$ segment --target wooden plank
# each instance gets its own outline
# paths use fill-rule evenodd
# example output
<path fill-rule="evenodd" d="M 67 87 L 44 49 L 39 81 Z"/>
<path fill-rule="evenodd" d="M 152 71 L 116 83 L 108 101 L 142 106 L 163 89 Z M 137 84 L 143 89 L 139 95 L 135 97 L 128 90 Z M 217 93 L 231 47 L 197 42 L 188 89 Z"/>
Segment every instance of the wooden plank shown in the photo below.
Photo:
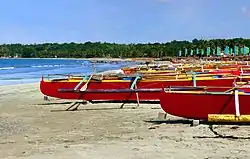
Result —
<path fill-rule="evenodd" d="M 83 92 L 90 93 L 128 93 L 135 92 L 133 93 L 140 92 L 161 92 L 162 90 L 162 88 L 154 88 L 150 89 L 89 89 Z M 166 88 L 163 90 L 168 91 L 177 91 L 194 90 L 204 90 L 204 88 L 202 87 L 192 87 L 188 88 L 182 87 L 173 87 L 169 88 Z M 83 91 L 71 89 L 65 89 L 61 88 L 63 89 L 58 89 L 59 92 L 64 93 L 80 93 Z"/>

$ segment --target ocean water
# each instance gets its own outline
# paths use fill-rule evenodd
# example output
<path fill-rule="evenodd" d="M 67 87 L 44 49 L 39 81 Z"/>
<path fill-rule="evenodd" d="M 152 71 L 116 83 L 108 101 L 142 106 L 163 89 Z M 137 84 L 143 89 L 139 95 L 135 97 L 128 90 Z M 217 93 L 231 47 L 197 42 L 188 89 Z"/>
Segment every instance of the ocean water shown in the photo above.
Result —
<path fill-rule="evenodd" d="M 85 60 L 69 59 L 0 59 L 0 85 L 7 85 L 16 84 L 31 83 L 40 82 L 42 75 L 55 74 L 71 74 L 82 75 L 91 74 L 93 71 L 93 64 L 89 61 Z M 137 63 L 132 62 L 118 62 L 116 63 L 95 63 L 94 66 L 97 72 L 100 72 L 108 70 L 116 70 L 122 67 L 131 66 Z"/>

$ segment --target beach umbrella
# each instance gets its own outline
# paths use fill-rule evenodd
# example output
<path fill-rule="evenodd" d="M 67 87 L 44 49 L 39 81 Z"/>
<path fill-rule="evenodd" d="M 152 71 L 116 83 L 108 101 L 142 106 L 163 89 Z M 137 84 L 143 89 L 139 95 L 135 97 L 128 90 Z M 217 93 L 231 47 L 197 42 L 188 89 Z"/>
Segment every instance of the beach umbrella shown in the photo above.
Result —
<path fill-rule="evenodd" d="M 234 46 L 234 55 L 237 56 L 239 52 L 239 50 L 238 46 Z"/>
<path fill-rule="evenodd" d="M 178 52 L 178 56 L 181 57 L 182 55 L 182 51 L 180 49 Z"/>
<path fill-rule="evenodd" d="M 229 53 L 229 46 L 226 46 L 224 50 L 225 55 L 228 55 Z"/>
<path fill-rule="evenodd" d="M 190 55 L 193 56 L 193 49 L 190 50 Z"/>
<path fill-rule="evenodd" d="M 221 56 L 221 48 L 219 47 L 217 47 L 217 56 Z"/>
<path fill-rule="evenodd" d="M 211 51 L 209 46 L 208 48 L 207 46 L 206 52 L 207 56 L 210 56 Z"/>

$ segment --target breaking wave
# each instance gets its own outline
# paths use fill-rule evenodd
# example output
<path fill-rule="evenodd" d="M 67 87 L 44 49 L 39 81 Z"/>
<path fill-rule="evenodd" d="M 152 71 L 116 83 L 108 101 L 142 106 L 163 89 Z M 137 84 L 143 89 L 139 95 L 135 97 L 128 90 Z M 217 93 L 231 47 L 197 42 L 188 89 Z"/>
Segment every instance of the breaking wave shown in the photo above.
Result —
<path fill-rule="evenodd" d="M 0 67 L 0 70 L 11 70 L 15 68 L 16 67 Z"/>

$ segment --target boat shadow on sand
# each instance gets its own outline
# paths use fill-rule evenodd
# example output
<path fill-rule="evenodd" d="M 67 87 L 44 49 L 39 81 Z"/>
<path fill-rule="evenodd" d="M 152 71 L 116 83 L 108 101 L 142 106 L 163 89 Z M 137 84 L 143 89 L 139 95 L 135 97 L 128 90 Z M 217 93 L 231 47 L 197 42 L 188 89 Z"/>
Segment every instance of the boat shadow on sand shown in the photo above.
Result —
<path fill-rule="evenodd" d="M 208 125 L 211 132 L 213 132 L 214 136 L 193 136 L 193 138 L 204 139 L 208 138 L 212 138 L 235 139 L 250 139 L 250 136 L 239 136 L 227 135 L 223 135 L 218 132 L 215 130 L 214 129 L 213 125 L 226 125 L 233 126 L 229 129 L 238 129 L 240 125 L 241 126 L 250 126 L 250 123 L 239 123 L 219 122 L 213 122 L 203 121 L 199 121 L 199 124 L 206 125 Z M 182 119 L 161 119 L 155 118 L 157 119 L 152 118 L 148 120 L 142 120 L 145 122 L 151 123 L 156 125 L 165 124 L 173 124 L 171 125 L 179 124 L 183 124 L 187 125 L 194 126 L 193 120 L 181 118 Z M 121 109 L 120 107 L 99 107 L 97 108 L 88 108 L 76 109 L 66 110 L 68 109 L 51 110 L 51 112 L 70 111 L 88 111 L 93 110 L 91 111 L 110 110 L 121 110 Z M 77 103 L 73 102 L 50 102 L 39 104 L 36 105 L 40 105 L 44 106 L 57 105 L 67 105 L 67 106 L 71 105 L 78 104 L 78 106 L 82 105 L 84 108 L 84 105 L 88 105 L 88 102 L 84 101 L 82 101 Z M 136 109 L 138 108 L 135 103 L 135 105 L 133 106 L 129 105 L 123 108 L 122 109 Z M 126 102 L 126 104 L 129 103 L 133 103 L 134 105 L 134 102 Z M 103 103 L 101 102 L 92 102 L 95 103 Z M 123 104 L 120 102 L 116 102 L 121 104 Z M 110 103 L 115 103 L 113 102 L 107 102 Z"/>
<path fill-rule="evenodd" d="M 184 118 L 182 119 L 156 119 L 144 120 L 145 122 L 149 122 L 155 124 L 185 124 L 193 126 L 193 120 L 189 119 L 184 119 Z M 199 124 L 208 125 L 239 125 L 239 126 L 241 125 L 250 126 L 250 123 L 249 122 L 243 123 L 244 122 L 239 123 L 227 122 L 210 122 L 201 120 L 200 119 Z"/>
<path fill-rule="evenodd" d="M 209 130 L 215 135 L 213 136 L 193 136 L 193 138 L 202 139 L 210 138 L 213 139 L 217 138 L 230 139 L 244 139 L 249 140 L 250 138 L 250 136 L 243 136 L 225 135 L 221 134 L 217 131 L 215 130 L 213 126 L 216 125 L 232 126 L 229 128 L 231 129 L 237 129 L 241 127 L 239 126 L 250 126 L 250 123 L 242 123 L 218 122 L 217 122 L 199 121 L 199 124 L 208 125 Z M 162 120 L 156 119 L 151 119 L 149 120 L 143 120 L 146 122 L 152 123 L 156 125 L 165 124 L 186 124 L 191 126 L 195 126 L 193 124 L 193 120 L 187 119 L 160 119 Z"/>
<path fill-rule="evenodd" d="M 68 109 L 64 109 L 51 110 L 51 112 L 69 111 L 87 111 L 94 110 L 92 111 L 98 110 L 96 111 L 105 110 L 112 110 L 129 109 L 136 109 L 140 108 L 135 101 L 128 101 L 124 102 L 118 101 L 114 101 L 110 102 L 106 101 L 79 101 L 75 102 L 71 101 L 68 101 L 64 102 L 49 102 L 38 104 L 35 105 L 44 106 L 49 106 L 64 105 L 66 106 L 64 107 Z M 89 104 L 97 104 L 99 103 L 104 103 L 109 104 L 117 103 L 117 107 L 106 107 L 108 106 L 103 107 L 85 108 L 83 107 L 85 106 L 89 106 Z M 160 102 L 158 101 L 143 101 L 139 103 L 142 104 L 157 104 Z M 157 108 L 153 108 L 151 109 L 155 109 Z"/>

